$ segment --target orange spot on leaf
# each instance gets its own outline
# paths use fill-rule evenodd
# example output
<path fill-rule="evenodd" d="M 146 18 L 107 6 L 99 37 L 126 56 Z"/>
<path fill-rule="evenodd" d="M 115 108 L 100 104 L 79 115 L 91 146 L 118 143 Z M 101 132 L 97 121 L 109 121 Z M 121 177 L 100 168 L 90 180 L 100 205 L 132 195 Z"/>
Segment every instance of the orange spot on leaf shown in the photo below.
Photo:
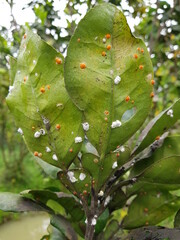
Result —
<path fill-rule="evenodd" d="M 61 64 L 62 63 L 62 59 L 58 57 L 55 58 L 56 64 Z"/>
<path fill-rule="evenodd" d="M 127 96 L 125 99 L 126 103 L 127 102 L 130 100 L 130 96 Z"/>
<path fill-rule="evenodd" d="M 34 156 L 38 156 L 38 152 L 36 150 L 34 153 Z"/>
<path fill-rule="evenodd" d="M 151 84 L 154 85 L 155 83 L 155 81 L 153 80 L 151 80 Z"/>
<path fill-rule="evenodd" d="M 106 34 L 106 38 L 108 39 L 112 37 L 111 36 L 110 34 Z"/>
<path fill-rule="evenodd" d="M 41 93 L 44 93 L 45 92 L 45 88 L 43 87 L 40 88 Z"/>
<path fill-rule="evenodd" d="M 56 128 L 58 131 L 61 127 L 60 124 L 56 124 Z"/>
<path fill-rule="evenodd" d="M 154 92 L 151 92 L 150 97 L 153 98 L 154 96 Z"/>
<path fill-rule="evenodd" d="M 80 66 L 81 69 L 85 69 L 86 68 L 86 64 L 85 63 L 81 63 Z"/>
<path fill-rule="evenodd" d="M 160 136 L 158 136 L 154 139 L 158 141 L 160 138 Z"/>
<path fill-rule="evenodd" d="M 105 115 L 109 115 L 109 111 L 107 110 L 105 110 L 104 113 Z"/>

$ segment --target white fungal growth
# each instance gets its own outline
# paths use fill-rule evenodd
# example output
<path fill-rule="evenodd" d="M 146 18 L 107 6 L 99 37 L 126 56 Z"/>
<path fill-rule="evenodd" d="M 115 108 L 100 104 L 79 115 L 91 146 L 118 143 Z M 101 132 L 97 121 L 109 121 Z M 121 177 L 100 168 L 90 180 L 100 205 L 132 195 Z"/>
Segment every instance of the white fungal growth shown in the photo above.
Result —
<path fill-rule="evenodd" d="M 115 120 L 117 121 L 112 122 L 111 128 L 116 128 L 121 126 L 121 122 L 119 120 Z"/>
<path fill-rule="evenodd" d="M 11 94 L 14 88 L 14 86 L 9 86 L 9 94 Z"/>
<path fill-rule="evenodd" d="M 94 217 L 91 222 L 91 225 L 95 226 L 97 222 L 96 218 Z"/>
<path fill-rule="evenodd" d="M 46 134 L 44 129 L 40 129 L 40 131 L 41 135 L 45 135 Z"/>
<path fill-rule="evenodd" d="M 46 152 L 51 152 L 51 149 L 47 146 L 46 148 Z"/>
<path fill-rule="evenodd" d="M 79 143 L 82 142 L 82 138 L 80 137 L 76 137 L 75 139 L 75 143 Z"/>
<path fill-rule="evenodd" d="M 102 197 L 104 194 L 105 193 L 101 190 L 98 194 L 98 196 Z"/>
<path fill-rule="evenodd" d="M 37 130 L 34 134 L 35 139 L 36 138 L 39 138 L 41 135 L 42 134 L 38 131 Z"/>
<path fill-rule="evenodd" d="M 38 75 L 37 71 L 35 74 L 36 78 Z"/>
<path fill-rule="evenodd" d="M 57 155 L 55 154 L 53 154 L 52 159 L 56 161 L 58 161 Z"/>
<path fill-rule="evenodd" d="M 121 82 L 121 77 L 120 76 L 116 76 L 116 79 L 115 77 L 114 82 L 116 85 L 119 84 L 120 80 Z"/>
<path fill-rule="evenodd" d="M 86 131 L 90 130 L 89 129 L 89 123 L 87 122 L 83 123 L 82 122 L 83 129 Z"/>
<path fill-rule="evenodd" d="M 86 225 L 88 222 L 86 218 L 85 223 Z"/>
<path fill-rule="evenodd" d="M 118 166 L 117 161 L 113 163 L 112 168 L 113 169 L 117 168 Z"/>
<path fill-rule="evenodd" d="M 21 134 L 22 136 L 23 134 L 23 130 L 20 128 L 18 128 L 17 132 Z"/>
<path fill-rule="evenodd" d="M 33 64 L 35 65 L 36 64 L 36 60 L 33 60 Z"/>
<path fill-rule="evenodd" d="M 81 173 L 79 177 L 79 178 L 82 182 L 86 177 L 86 174 L 82 173 Z"/>
<path fill-rule="evenodd" d="M 67 173 L 67 174 L 69 178 L 69 180 L 73 183 L 77 181 L 78 181 L 74 176 L 74 172 L 70 171 Z"/>
<path fill-rule="evenodd" d="M 125 151 L 125 147 L 123 146 L 121 146 L 120 149 L 121 152 L 124 152 Z"/>
<path fill-rule="evenodd" d="M 104 206 L 107 206 L 109 203 L 111 199 L 111 197 L 109 196 L 107 196 L 104 203 Z"/>
<path fill-rule="evenodd" d="M 103 43 L 106 43 L 106 38 L 103 38 Z"/>
<path fill-rule="evenodd" d="M 174 110 L 170 109 L 167 111 L 167 115 L 170 115 L 168 116 L 173 117 L 173 111 Z"/>

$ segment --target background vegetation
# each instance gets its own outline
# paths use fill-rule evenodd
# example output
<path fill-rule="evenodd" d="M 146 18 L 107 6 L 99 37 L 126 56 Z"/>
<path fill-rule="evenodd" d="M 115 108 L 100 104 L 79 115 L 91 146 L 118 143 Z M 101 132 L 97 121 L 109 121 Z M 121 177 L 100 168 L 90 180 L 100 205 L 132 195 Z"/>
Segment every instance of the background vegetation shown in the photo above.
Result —
<path fill-rule="evenodd" d="M 127 16 L 132 18 L 139 22 L 132 30 L 135 35 L 143 38 L 147 45 L 150 53 L 154 68 L 155 82 L 155 96 L 153 102 L 152 110 L 149 116 L 149 120 L 167 107 L 178 98 L 180 97 L 180 60 L 180 51 L 179 47 L 180 43 L 180 5 L 179 0 L 169 1 L 146 1 L 140 0 L 136 1 L 132 0 L 126 1 L 127 4 L 120 0 L 111 0 L 110 2 L 120 7 Z M 9 81 L 8 70 L 8 65 L 6 57 L 8 55 L 16 56 L 20 42 L 24 33 L 24 27 L 18 24 L 13 14 L 13 10 L 15 1 L 11 0 L 5 0 L 9 5 L 11 10 L 10 29 L 0 26 L 0 109 L 1 112 L 0 117 L 0 191 L 4 191 L 19 192 L 27 188 L 36 189 L 51 186 L 51 181 L 41 170 L 27 150 L 15 125 L 6 105 L 5 98 L 8 92 Z M 26 27 L 33 29 L 46 41 L 65 55 L 68 43 L 77 23 L 85 13 L 81 10 L 87 11 L 95 5 L 104 1 L 101 0 L 90 0 L 86 1 L 80 0 L 59 1 L 59 8 L 57 11 L 57 1 L 51 0 L 34 0 L 23 6 L 23 8 L 31 8 L 35 15 L 35 21 L 32 23 L 26 23 Z M 66 21 L 63 28 L 58 24 L 61 19 L 60 11 L 62 7 L 62 2 L 66 3 L 64 14 Z M 11 216 L 0 212 L 0 222 L 7 219 Z M 175 127 L 176 133 L 178 129 L 178 123 Z"/>

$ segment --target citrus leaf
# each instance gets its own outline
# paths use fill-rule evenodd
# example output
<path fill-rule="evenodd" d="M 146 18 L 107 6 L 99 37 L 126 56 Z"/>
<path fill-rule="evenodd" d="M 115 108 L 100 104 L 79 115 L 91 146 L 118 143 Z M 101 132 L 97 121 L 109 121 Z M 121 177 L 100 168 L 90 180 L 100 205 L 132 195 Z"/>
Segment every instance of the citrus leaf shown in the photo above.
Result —
<path fill-rule="evenodd" d="M 143 150 L 147 147 L 157 139 L 165 132 L 175 124 L 178 119 L 180 119 L 180 110 L 179 112 L 180 106 L 180 100 L 179 98 L 176 102 L 153 119 L 152 119 L 143 131 L 139 138 L 138 142 L 138 146 L 134 149 L 133 154 L 137 154 Z"/>
<path fill-rule="evenodd" d="M 60 215 L 53 215 L 51 218 L 51 222 L 50 220 L 51 225 L 58 229 L 66 238 L 68 240 L 76 240 L 78 239 L 76 234 L 70 223 L 67 219 Z"/>
<path fill-rule="evenodd" d="M 22 197 L 18 194 L 11 193 L 5 192 L 4 193 L 0 193 L 0 209 L 4 211 L 17 212 L 37 211 L 46 211 L 48 210 L 44 208 L 39 205 L 33 201 L 29 199 L 26 199 Z"/>
<path fill-rule="evenodd" d="M 77 202 L 74 196 L 69 194 L 67 194 L 60 192 L 57 193 L 46 190 L 27 190 L 21 193 L 21 194 L 27 198 L 31 198 L 34 200 L 50 207 L 48 204 L 49 201 L 52 200 L 61 205 L 72 217 L 74 221 L 78 221 L 82 219 L 84 215 L 84 213 L 81 206 L 79 202 Z M 53 209 L 54 211 L 55 213 L 55 209 Z"/>
<path fill-rule="evenodd" d="M 128 211 L 128 215 L 124 218 L 122 225 L 123 228 L 127 229 L 131 229 L 147 225 L 155 225 L 173 214 L 179 209 L 180 203 L 180 199 L 177 197 L 172 195 L 167 192 L 162 192 L 159 196 L 159 192 L 153 191 L 149 192 L 146 192 L 146 194 L 139 194 L 133 201 L 130 206 Z"/>
<path fill-rule="evenodd" d="M 115 149 L 117 145 L 121 145 L 125 142 L 137 131 L 144 121 L 148 114 L 151 104 L 151 99 L 150 94 L 152 91 L 151 79 L 153 78 L 153 70 L 149 54 L 143 41 L 134 37 L 131 32 L 124 15 L 113 4 L 101 4 L 90 10 L 79 24 L 69 44 L 67 55 L 65 62 L 65 84 L 69 94 L 76 105 L 84 111 L 85 120 L 89 125 L 89 129 L 86 133 L 89 140 L 95 147 L 103 160 L 104 155 Z"/>
<path fill-rule="evenodd" d="M 26 143 L 30 151 L 34 153 L 34 155 L 51 164 L 63 168 L 68 167 L 69 165 L 77 154 L 81 146 L 83 138 L 82 115 L 78 109 L 71 101 L 64 86 L 63 73 L 63 56 L 50 46 L 40 39 L 40 37 L 30 31 L 28 31 L 22 41 L 17 61 L 17 71 L 15 77 L 14 83 L 10 90 L 7 100 L 8 105 L 15 118 L 16 124 L 19 128 L 19 132 L 23 135 Z M 82 140 L 75 143 L 75 138 Z"/>

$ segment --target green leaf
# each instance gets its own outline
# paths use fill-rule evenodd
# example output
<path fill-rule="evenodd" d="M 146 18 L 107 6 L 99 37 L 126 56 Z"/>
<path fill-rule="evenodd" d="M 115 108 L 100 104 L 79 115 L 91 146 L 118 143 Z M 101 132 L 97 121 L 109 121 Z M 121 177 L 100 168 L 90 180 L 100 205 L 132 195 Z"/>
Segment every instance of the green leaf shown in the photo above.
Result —
<path fill-rule="evenodd" d="M 56 228 L 65 236 L 67 240 L 76 240 L 78 239 L 76 234 L 69 221 L 66 220 L 63 216 L 57 215 L 53 215 L 51 219 L 51 224 Z"/>
<path fill-rule="evenodd" d="M 180 183 L 179 179 L 180 171 L 179 173 L 180 166 L 179 162 L 180 158 L 180 151 L 179 146 L 180 136 L 170 136 L 165 139 L 163 144 L 160 148 L 156 149 L 152 156 L 148 158 L 143 159 L 136 163 L 132 169 L 130 174 L 130 178 L 137 177 L 137 182 L 132 186 L 127 188 L 128 195 L 135 193 L 140 189 L 145 191 L 157 187 L 161 189 L 172 190 L 179 189 Z"/>
<path fill-rule="evenodd" d="M 136 229 L 131 231 L 129 235 L 128 233 L 127 239 L 138 240 L 145 240 L 149 239 L 158 240 L 179 240 L 180 232 L 180 230 L 178 229 L 171 229 L 159 226 L 151 226 L 149 227 L 145 227 Z"/>
<path fill-rule="evenodd" d="M 103 188 L 102 187 L 105 183 L 113 174 L 116 171 L 118 167 L 122 166 L 129 158 L 130 154 L 130 152 L 129 148 L 125 146 L 124 148 L 123 146 L 123 152 L 117 149 L 116 152 L 111 153 L 107 155 L 106 156 L 103 162 L 101 164 L 99 157 L 96 156 L 90 153 L 83 154 L 81 160 L 83 168 L 87 170 L 95 181 L 95 188 L 99 189 Z"/>
<path fill-rule="evenodd" d="M 95 147 L 103 160 L 104 155 L 115 149 L 117 145 L 121 145 L 125 142 L 137 131 L 144 121 L 148 114 L 151 104 L 150 94 L 152 91 L 152 87 L 150 81 L 153 77 L 153 70 L 149 54 L 143 41 L 134 37 L 131 32 L 124 15 L 113 4 L 102 4 L 91 9 L 79 24 L 69 44 L 65 65 L 65 83 L 69 94 L 76 105 L 84 111 L 85 121 L 89 123 L 89 129 L 86 133 L 89 140 Z M 117 120 L 123 123 L 120 127 L 111 128 L 112 123 Z M 118 85 L 113 82 L 118 75 L 121 79 Z M 86 68 L 81 69 L 80 64 L 85 63 Z M 144 53 L 137 50 L 138 47 L 144 49 Z M 125 100 L 127 96 L 131 96 L 129 101 Z M 110 38 L 106 39 L 106 34 L 110 34 Z M 107 45 L 111 45 L 111 49 L 107 50 Z M 107 56 L 101 56 L 104 51 Z M 140 64 L 145 68 L 139 69 Z M 137 54 L 137 60 L 133 55 Z"/>
<path fill-rule="evenodd" d="M 46 211 L 48 210 L 44 208 L 39 205 L 33 201 L 29 199 L 26 199 L 22 197 L 18 194 L 11 193 L 5 192 L 4 193 L 0 193 L 0 209 L 4 211 L 19 212 L 36 211 Z"/>
<path fill-rule="evenodd" d="M 180 228 L 180 209 L 176 214 L 174 221 L 174 227 L 176 228 Z"/>
<path fill-rule="evenodd" d="M 52 227 L 52 230 L 50 236 L 50 240 L 66 240 L 65 236 L 56 228 L 54 227 Z"/>
<path fill-rule="evenodd" d="M 59 172 L 59 168 L 56 167 L 46 162 L 45 162 L 39 158 L 35 158 L 36 161 L 48 176 L 49 176 L 53 179 L 57 179 L 57 173 Z"/>
<path fill-rule="evenodd" d="M 109 204 L 108 207 L 110 211 L 111 212 L 112 212 L 121 208 L 124 207 L 125 204 L 127 200 L 127 197 L 124 192 L 120 189 L 117 190 L 117 191 L 112 194 L 114 195 L 111 195 L 112 199 Z"/>
<path fill-rule="evenodd" d="M 107 207 L 106 209 L 98 218 L 97 223 L 95 227 L 95 234 L 98 234 L 103 231 L 104 227 L 105 227 L 109 217 L 109 211 Z"/>
<path fill-rule="evenodd" d="M 10 56 L 9 57 L 9 63 L 11 67 L 9 71 L 9 73 L 11 84 L 12 85 L 14 81 L 17 70 L 17 61 L 14 57 Z"/>
<path fill-rule="evenodd" d="M 12 90 L 10 92 L 7 98 L 8 105 L 15 118 L 16 125 L 22 129 L 25 141 L 30 151 L 39 153 L 39 157 L 48 163 L 63 169 L 70 165 L 80 148 L 82 143 L 75 143 L 75 138 L 80 136 L 83 140 L 82 115 L 78 108 L 71 102 L 64 86 L 63 73 L 63 56 L 50 46 L 43 41 L 35 34 L 30 31 L 28 31 L 22 41 L 17 61 L 17 70 Z M 40 132 L 42 128 L 45 135 L 41 134 L 38 138 L 34 137 Z M 61 59 L 62 64 L 56 64 L 56 58 Z M 58 125 L 60 129 L 56 129 Z"/>
<path fill-rule="evenodd" d="M 37 5 L 39 6 L 34 8 L 34 12 L 39 19 L 41 20 L 42 26 L 43 26 L 47 17 L 47 12 L 45 10 L 43 5 Z"/>
<path fill-rule="evenodd" d="M 133 154 L 136 154 L 140 152 L 150 145 L 152 143 L 155 141 L 157 136 L 160 136 L 175 124 L 178 119 L 180 119 L 180 110 L 179 112 L 180 106 L 180 100 L 179 98 L 176 102 L 153 119 L 152 119 L 143 131 L 139 138 L 138 142 L 139 142 L 137 147 L 134 149 Z M 173 113 L 171 117 L 169 114 L 169 110 L 172 110 Z"/>
<path fill-rule="evenodd" d="M 149 167 L 155 163 L 159 161 L 163 162 L 163 159 L 173 157 L 180 157 L 180 150 L 179 148 L 180 136 L 176 135 L 174 136 L 170 136 L 165 139 L 162 146 L 159 148 L 152 151 L 152 156 L 149 157 L 141 160 L 136 163 L 135 164 L 131 171 L 130 177 L 132 177 L 140 174 Z"/>
<path fill-rule="evenodd" d="M 53 211 L 61 214 L 62 213 L 58 211 L 58 205 L 62 206 L 67 212 L 68 213 L 70 214 L 74 221 L 78 221 L 82 219 L 84 215 L 84 213 L 80 204 L 75 198 L 73 195 L 62 193 L 63 192 L 56 193 L 46 190 L 27 190 L 23 192 L 22 191 L 22 196 L 29 197 L 38 202 L 42 203 L 47 206 L 51 208 L 52 208 Z M 54 200 L 54 204 L 53 202 Z"/>
<path fill-rule="evenodd" d="M 143 188 L 144 190 L 156 187 L 158 187 L 161 189 L 167 189 L 172 190 L 180 188 L 180 150 L 179 148 L 180 136 L 172 136 L 166 138 L 162 147 L 156 150 L 151 157 L 141 160 L 135 164 L 131 171 L 130 178 L 138 176 L 137 181 L 131 188 L 128 188 L 128 195 L 138 191 L 138 189 Z"/>
<path fill-rule="evenodd" d="M 146 192 L 146 194 L 139 194 L 133 201 L 130 206 L 128 211 L 128 215 L 124 218 L 122 225 L 123 228 L 127 229 L 131 229 L 147 225 L 155 225 L 170 216 L 175 212 L 176 212 L 180 205 L 180 199 L 177 197 L 172 195 L 167 192 L 162 192 L 160 193 L 156 191 L 152 191 L 150 192 Z"/>
<path fill-rule="evenodd" d="M 105 230 L 102 235 L 99 235 L 101 236 L 97 239 L 101 240 L 99 239 L 107 240 L 112 239 L 112 238 L 120 228 L 119 224 L 117 220 L 111 220 L 108 224 Z"/>

